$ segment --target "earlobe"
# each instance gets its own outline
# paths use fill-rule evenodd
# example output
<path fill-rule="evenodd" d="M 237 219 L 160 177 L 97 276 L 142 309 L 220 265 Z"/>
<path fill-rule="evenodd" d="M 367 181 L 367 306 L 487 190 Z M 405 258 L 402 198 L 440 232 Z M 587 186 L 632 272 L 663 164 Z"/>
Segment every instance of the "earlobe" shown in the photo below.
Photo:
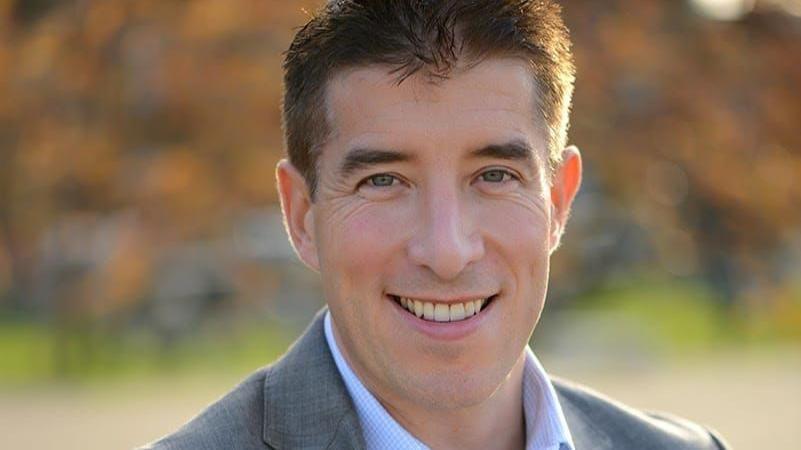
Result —
<path fill-rule="evenodd" d="M 554 172 L 551 188 L 551 228 L 550 233 L 551 241 L 550 252 L 553 253 L 558 247 L 568 219 L 571 206 L 581 184 L 582 172 L 581 156 L 577 147 L 571 146 L 564 149 L 562 160 Z"/>
<path fill-rule="evenodd" d="M 314 223 L 314 214 L 310 195 L 307 184 L 299 171 L 287 159 L 283 159 L 276 165 L 276 176 L 284 222 L 291 243 L 296 253 L 304 264 L 313 270 L 319 271 L 319 261 L 317 256 Z"/>

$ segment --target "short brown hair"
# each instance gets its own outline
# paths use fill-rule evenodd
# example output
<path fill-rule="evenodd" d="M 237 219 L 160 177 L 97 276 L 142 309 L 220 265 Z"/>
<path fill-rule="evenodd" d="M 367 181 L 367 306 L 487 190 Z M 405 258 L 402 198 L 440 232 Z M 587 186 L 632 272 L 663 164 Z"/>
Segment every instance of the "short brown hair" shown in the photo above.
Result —
<path fill-rule="evenodd" d="M 313 197 L 317 184 L 317 157 L 330 132 L 325 107 L 325 88 L 334 74 L 342 69 L 375 64 L 388 65 L 397 74 L 398 83 L 418 71 L 424 71 L 435 78 L 445 78 L 461 57 L 475 63 L 489 56 L 513 56 L 522 58 L 531 67 L 538 93 L 536 107 L 541 114 L 551 163 L 559 162 L 565 144 L 575 72 L 568 31 L 561 18 L 561 8 L 551 0 L 330 0 L 309 22 L 298 31 L 285 55 L 284 74 L 283 122 L 286 148 L 291 162 L 303 175 Z"/>

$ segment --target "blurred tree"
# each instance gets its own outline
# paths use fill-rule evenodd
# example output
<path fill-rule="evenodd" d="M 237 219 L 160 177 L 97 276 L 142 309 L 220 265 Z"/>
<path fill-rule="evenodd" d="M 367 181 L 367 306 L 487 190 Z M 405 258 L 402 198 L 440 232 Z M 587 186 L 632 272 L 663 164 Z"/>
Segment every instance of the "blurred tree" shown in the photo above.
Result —
<path fill-rule="evenodd" d="M 27 25 L 43 16 L 51 9 L 59 4 L 64 2 L 64 0 L 18 0 L 13 3 L 13 12 L 12 14 L 15 21 L 23 25 Z"/>
<path fill-rule="evenodd" d="M 283 153 L 280 127 L 281 57 L 295 30 L 322 1 L 230 0 L 0 1 L 0 300 L 2 307 L 57 317 L 56 323 L 111 321 L 118 330 L 155 298 L 169 303 L 157 286 L 175 286 L 164 276 L 182 271 L 163 268 L 187 253 L 215 260 L 215 264 L 198 263 L 196 273 L 212 273 L 214 292 L 196 294 L 222 303 L 261 296 L 265 274 L 242 276 L 236 271 L 254 262 L 218 242 L 244 228 L 259 209 L 275 203 L 274 164 Z M 574 293 L 591 287 L 612 275 L 651 268 L 680 276 L 703 276 L 729 301 L 755 298 L 755 285 L 784 283 L 801 257 L 799 248 L 786 243 L 798 241 L 801 207 L 801 100 L 801 19 L 760 7 L 736 22 L 712 22 L 694 12 L 688 2 L 617 0 L 606 2 L 564 1 L 567 22 L 573 33 L 579 70 L 571 136 L 583 149 L 589 173 L 568 237 L 556 260 L 554 287 Z M 791 295 L 764 297 L 762 307 Z"/>
<path fill-rule="evenodd" d="M 694 13 L 687 2 L 617 0 L 612 2 L 566 1 L 567 21 L 573 32 L 579 69 L 572 133 L 598 177 L 601 192 L 622 201 L 634 221 L 649 231 L 662 267 L 678 275 L 702 274 L 731 302 L 766 273 L 779 273 L 781 268 L 772 266 L 770 256 L 780 250 L 790 235 L 798 232 L 801 221 L 801 135 L 797 132 L 801 117 L 801 38 L 801 19 L 758 6 L 753 12 L 736 22 L 712 22 Z M 580 249 L 575 250 L 572 259 L 583 258 Z"/>

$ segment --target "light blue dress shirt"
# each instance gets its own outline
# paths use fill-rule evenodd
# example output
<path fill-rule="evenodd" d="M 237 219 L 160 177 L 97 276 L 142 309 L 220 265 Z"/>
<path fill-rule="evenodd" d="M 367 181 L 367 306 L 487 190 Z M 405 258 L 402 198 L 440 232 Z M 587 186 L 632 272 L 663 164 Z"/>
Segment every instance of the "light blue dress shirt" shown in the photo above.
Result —
<path fill-rule="evenodd" d="M 574 450 L 573 442 L 554 388 L 548 376 L 531 349 L 527 345 L 523 381 L 523 400 L 526 429 L 526 450 Z M 333 333 L 331 314 L 327 312 L 324 321 L 325 337 L 338 369 L 343 378 L 353 402 L 360 421 L 367 450 L 399 449 L 428 450 L 428 447 L 413 436 L 394 420 L 386 410 L 366 388 L 350 367 L 340 352 Z"/>

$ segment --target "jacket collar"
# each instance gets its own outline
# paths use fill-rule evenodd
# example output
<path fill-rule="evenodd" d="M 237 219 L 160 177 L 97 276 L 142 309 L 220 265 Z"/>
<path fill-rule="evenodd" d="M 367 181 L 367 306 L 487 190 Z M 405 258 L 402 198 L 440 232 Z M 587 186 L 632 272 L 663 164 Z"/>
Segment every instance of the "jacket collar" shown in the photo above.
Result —
<path fill-rule="evenodd" d="M 613 445 L 612 440 L 608 433 L 588 414 L 589 408 L 581 403 L 581 400 L 572 392 L 573 390 L 571 383 L 557 378 L 552 378 L 552 382 L 557 393 L 557 396 L 574 443 L 575 450 L 583 450 L 587 449 L 600 450 L 613 450 Z"/>
<path fill-rule="evenodd" d="M 263 441 L 275 449 L 293 448 L 364 449 L 364 444 L 358 418 L 351 400 L 331 355 L 324 337 L 323 320 L 326 308 L 322 309 L 298 341 L 290 348 L 286 355 L 267 372 L 264 384 L 264 416 Z"/>

